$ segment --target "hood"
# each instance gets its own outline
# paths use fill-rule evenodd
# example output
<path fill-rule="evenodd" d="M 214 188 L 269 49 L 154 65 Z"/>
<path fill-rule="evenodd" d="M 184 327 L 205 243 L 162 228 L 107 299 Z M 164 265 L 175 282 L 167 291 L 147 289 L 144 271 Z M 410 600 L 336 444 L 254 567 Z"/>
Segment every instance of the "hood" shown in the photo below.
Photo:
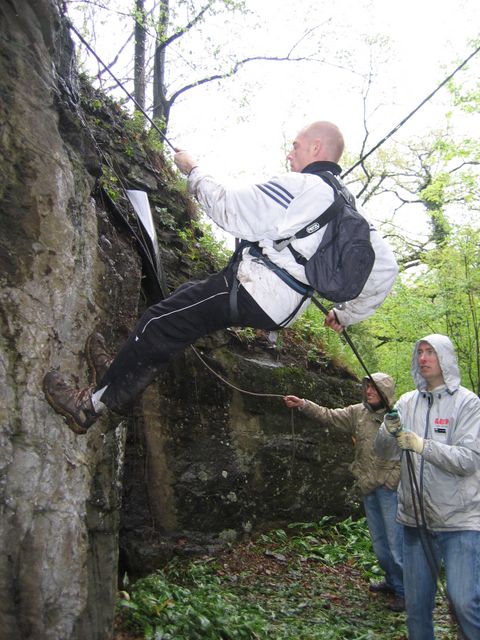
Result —
<path fill-rule="evenodd" d="M 460 385 L 460 375 L 457 358 L 453 345 L 448 337 L 440 334 L 432 334 L 422 338 L 416 342 L 411 365 L 411 374 L 418 391 L 424 391 L 427 387 L 427 383 L 421 374 L 419 369 L 417 356 L 418 346 L 421 342 L 426 342 L 432 346 L 437 355 L 447 390 L 450 392 L 456 391 Z"/>
<path fill-rule="evenodd" d="M 377 372 L 370 375 L 379 389 L 386 398 L 391 408 L 393 406 L 395 398 L 395 383 L 392 377 L 382 372 Z M 368 405 L 366 397 L 366 389 L 367 385 L 370 381 L 370 377 L 366 376 L 362 380 L 362 399 L 364 404 Z"/>

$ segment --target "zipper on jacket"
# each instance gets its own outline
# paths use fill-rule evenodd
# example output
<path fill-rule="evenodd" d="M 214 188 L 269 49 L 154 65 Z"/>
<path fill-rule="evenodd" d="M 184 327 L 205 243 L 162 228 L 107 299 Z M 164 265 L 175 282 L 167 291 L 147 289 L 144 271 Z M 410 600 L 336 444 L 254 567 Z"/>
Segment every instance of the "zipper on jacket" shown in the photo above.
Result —
<path fill-rule="evenodd" d="M 420 494 L 419 498 L 420 508 L 421 515 L 423 520 L 423 524 L 426 529 L 426 520 L 424 510 L 424 500 L 423 502 L 424 484 L 423 482 L 424 478 L 424 463 L 425 461 L 422 455 L 420 463 Z M 423 437 L 425 439 L 428 434 L 430 413 L 434 398 L 431 393 L 426 393 L 427 403 L 428 403 L 427 410 L 425 426 Z"/>

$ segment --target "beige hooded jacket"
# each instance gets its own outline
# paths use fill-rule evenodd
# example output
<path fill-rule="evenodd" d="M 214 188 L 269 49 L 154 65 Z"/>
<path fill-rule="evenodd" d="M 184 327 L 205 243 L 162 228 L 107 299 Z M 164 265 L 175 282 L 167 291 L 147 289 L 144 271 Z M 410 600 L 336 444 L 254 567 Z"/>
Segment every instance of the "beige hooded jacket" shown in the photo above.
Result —
<path fill-rule="evenodd" d="M 307 400 L 301 413 L 317 421 L 324 427 L 332 427 L 351 435 L 355 445 L 354 460 L 350 467 L 351 471 L 362 494 L 367 495 L 380 486 L 384 485 L 390 489 L 396 490 L 399 482 L 400 474 L 400 461 L 388 461 L 377 456 L 374 452 L 374 441 L 379 428 L 382 423 L 386 409 L 382 407 L 374 411 L 366 401 L 366 389 L 369 379 L 364 377 L 363 384 L 363 403 L 352 405 L 345 408 L 331 409 L 320 406 Z M 385 396 L 392 407 L 394 403 L 395 385 L 393 380 L 389 375 L 382 373 L 375 373 L 371 376 L 380 390 Z"/>

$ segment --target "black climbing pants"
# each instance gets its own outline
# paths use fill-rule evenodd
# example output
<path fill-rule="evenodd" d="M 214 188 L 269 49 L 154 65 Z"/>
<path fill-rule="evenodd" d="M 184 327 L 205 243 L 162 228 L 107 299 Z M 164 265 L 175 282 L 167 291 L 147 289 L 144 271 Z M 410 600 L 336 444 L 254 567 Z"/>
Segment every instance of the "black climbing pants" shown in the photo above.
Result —
<path fill-rule="evenodd" d="M 109 408 L 120 413 L 129 407 L 150 383 L 161 368 L 168 362 L 171 357 L 201 337 L 232 325 L 271 330 L 276 328 L 274 321 L 265 313 L 242 286 L 237 287 L 238 318 L 232 323 L 230 307 L 230 291 L 236 277 L 230 264 L 226 269 L 203 280 L 188 282 L 182 285 L 167 298 L 147 309 L 127 341 L 118 353 L 104 376 L 97 386 L 97 390 L 107 386 L 100 400 Z"/>

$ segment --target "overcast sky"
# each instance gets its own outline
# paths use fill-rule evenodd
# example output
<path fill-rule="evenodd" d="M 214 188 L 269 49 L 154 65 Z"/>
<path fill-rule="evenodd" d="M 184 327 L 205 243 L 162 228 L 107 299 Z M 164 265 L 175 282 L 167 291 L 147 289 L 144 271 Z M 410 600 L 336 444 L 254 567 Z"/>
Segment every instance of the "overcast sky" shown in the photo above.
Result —
<path fill-rule="evenodd" d="M 249 19 L 245 19 L 243 38 L 250 55 L 263 52 L 262 45 L 277 51 L 280 43 L 291 44 L 310 26 L 324 25 L 314 32 L 322 46 L 320 53 L 333 64 L 343 60 L 354 71 L 347 71 L 321 63 L 253 63 L 226 83 L 220 92 L 213 86 L 192 91 L 172 111 L 170 135 L 176 143 L 189 149 L 223 178 L 269 176 L 284 168 L 284 140 L 291 140 L 302 126 L 316 119 L 334 120 L 344 132 L 348 149 L 352 154 L 358 153 L 364 135 L 362 91 L 365 76 L 372 68 L 374 75 L 367 104 L 371 146 L 399 122 L 455 68 L 475 48 L 469 41 L 480 36 L 480 2 L 476 0 L 458 0 L 454 3 L 446 0 L 337 0 L 334 4 L 313 2 L 309 0 L 252 0 L 249 4 L 254 8 L 263 27 L 259 33 L 249 29 Z M 448 96 L 443 90 L 435 100 L 420 111 L 402 131 L 402 135 L 421 135 L 434 121 L 441 124 L 444 112 L 442 103 Z M 480 70 L 480 53 L 470 63 L 470 72 L 478 78 Z M 240 104 L 246 92 L 249 100 L 245 107 Z"/>
<path fill-rule="evenodd" d="M 192 69 L 206 50 L 208 36 L 221 45 L 220 59 L 230 52 L 232 56 L 285 55 L 296 42 L 296 55 L 313 55 L 324 63 L 254 62 L 246 66 L 230 80 L 205 85 L 185 93 L 172 109 L 169 136 L 177 144 L 190 149 L 223 177 L 268 175 L 284 168 L 284 147 L 306 123 L 319 119 L 328 119 L 336 122 L 344 132 L 349 152 L 353 155 L 358 152 L 364 136 L 362 94 L 368 73 L 373 72 L 367 104 L 367 117 L 371 146 L 409 113 L 450 72 L 475 49 L 470 40 L 480 37 L 480 0 L 345 0 L 330 3 L 311 0 L 246 0 L 248 15 L 236 14 L 232 22 L 225 24 L 225 16 L 208 18 L 204 26 L 179 39 L 168 55 L 171 61 L 178 54 L 178 60 L 170 64 L 169 81 L 174 90 L 179 63 Z M 134 0 L 110 0 L 114 11 L 103 24 L 97 8 L 95 49 L 109 63 L 132 28 L 131 18 L 121 16 L 122 8 L 128 15 Z M 448 95 L 444 89 L 433 102 L 422 108 L 402 131 L 402 135 L 418 135 L 433 123 L 441 121 L 444 111 L 441 105 Z M 72 2 L 68 8 L 77 25 L 81 27 L 80 12 L 90 10 L 83 2 Z M 471 61 L 469 74 L 475 78 L 480 76 L 480 53 Z M 123 51 L 131 72 L 132 43 Z M 123 78 L 118 62 L 112 69 Z M 146 0 L 146 8 L 153 6 L 153 0 Z M 199 77 L 192 71 L 189 82 Z M 171 10 L 180 4 L 171 0 Z"/>
<path fill-rule="evenodd" d="M 168 67 L 171 90 L 183 85 L 179 68 L 192 67 L 208 49 L 208 37 L 221 46 L 220 60 L 229 52 L 234 56 L 285 55 L 294 44 L 296 55 L 314 55 L 319 62 L 254 62 L 225 82 L 207 84 L 185 93 L 172 109 L 168 137 L 177 146 L 188 150 L 219 179 L 227 182 L 264 180 L 286 169 L 285 152 L 298 130 L 314 120 L 323 119 L 335 121 L 344 133 L 350 158 L 358 156 L 365 133 L 362 96 L 368 75 L 372 74 L 366 107 L 369 136 L 366 149 L 370 148 L 394 127 L 476 48 L 471 40 L 480 38 L 480 0 L 401 0 L 336 0 L 334 4 L 310 0 L 246 0 L 251 14 L 237 16 L 233 23 L 225 23 L 225 17 L 209 18 L 202 30 L 191 32 L 169 51 L 170 60 L 178 59 Z M 449 93 L 444 89 L 424 107 L 395 135 L 396 140 L 422 137 L 431 127 L 444 125 Z M 122 28 L 131 29 L 131 18 L 122 19 L 117 15 L 103 26 L 98 18 L 94 21 L 97 32 L 95 48 L 104 60 L 110 62 L 125 38 Z M 480 54 L 476 54 L 465 71 L 457 75 L 456 80 L 477 82 L 480 75 Z M 118 11 L 131 9 L 132 0 L 117 0 L 111 5 Z M 125 49 L 126 63 L 131 65 L 132 50 Z M 368 210 L 374 220 L 382 217 Z M 113 70 L 123 77 L 116 64 Z M 189 82 L 196 77 L 193 70 Z"/>

